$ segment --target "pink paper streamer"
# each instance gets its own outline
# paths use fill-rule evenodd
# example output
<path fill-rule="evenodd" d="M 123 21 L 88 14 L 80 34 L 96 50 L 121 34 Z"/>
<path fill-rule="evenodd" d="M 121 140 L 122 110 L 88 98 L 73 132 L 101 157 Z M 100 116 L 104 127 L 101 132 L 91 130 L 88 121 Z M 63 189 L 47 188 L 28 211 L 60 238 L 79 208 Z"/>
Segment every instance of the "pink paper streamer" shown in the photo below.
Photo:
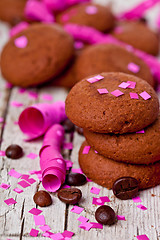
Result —
<path fill-rule="evenodd" d="M 23 192 L 24 191 L 18 188 L 16 188 L 12 190 L 16 192 L 19 194 Z"/>
<path fill-rule="evenodd" d="M 93 226 L 92 223 L 86 222 L 85 223 L 81 223 L 79 226 L 79 228 L 81 228 L 87 231 L 89 231 L 92 227 Z"/>
<path fill-rule="evenodd" d="M 89 146 L 85 146 L 83 150 L 82 154 L 88 154 L 91 147 Z"/>
<path fill-rule="evenodd" d="M 62 122 L 67 118 L 65 112 L 65 103 L 61 101 L 51 104 L 47 103 L 37 104 L 27 108 L 20 114 L 19 121 L 19 126 L 21 130 L 24 134 L 28 135 L 30 139 L 33 139 L 38 137 L 44 134 L 47 130 L 50 127 L 54 124 Z"/>
<path fill-rule="evenodd" d="M 38 215 L 43 212 L 41 210 L 36 208 L 33 208 L 29 211 L 28 212 L 34 215 Z"/>
<path fill-rule="evenodd" d="M 144 211 L 148 209 L 143 205 L 141 204 L 139 205 L 137 205 L 137 207 Z"/>
<path fill-rule="evenodd" d="M 26 157 L 34 160 L 35 159 L 39 156 L 38 155 L 34 153 L 31 153 L 26 156 Z"/>
<path fill-rule="evenodd" d="M 71 210 L 71 212 L 78 214 L 79 214 L 85 209 L 77 206 L 74 206 Z"/>
<path fill-rule="evenodd" d="M 160 30 L 160 11 L 157 19 L 157 23 L 156 21 L 158 29 Z"/>
<path fill-rule="evenodd" d="M 92 187 L 90 191 L 91 193 L 96 194 L 98 195 L 100 191 L 100 189 L 95 187 Z"/>
<path fill-rule="evenodd" d="M 57 124 L 55 124 L 47 131 L 44 137 L 43 144 L 43 145 L 40 151 L 40 163 L 42 174 L 42 181 L 43 187 L 47 190 L 51 192 L 54 192 L 58 190 L 64 182 L 65 180 L 66 168 L 66 164 L 60 152 L 61 150 L 61 146 L 63 142 L 64 138 L 64 129 L 61 125 Z"/>
<path fill-rule="evenodd" d="M 117 219 L 119 220 L 123 220 L 126 221 L 125 216 L 121 215 L 117 215 Z"/>
<path fill-rule="evenodd" d="M 109 91 L 105 88 L 101 88 L 103 89 L 98 89 L 96 90 L 100 93 L 98 94 L 107 94 L 108 92 Z"/>
<path fill-rule="evenodd" d="M 35 226 L 36 225 L 37 226 L 41 225 L 45 225 L 45 219 L 43 215 L 37 215 L 39 216 L 34 215 Z"/>
<path fill-rule="evenodd" d="M 19 48 L 25 48 L 26 47 L 28 43 L 28 38 L 27 40 L 26 36 L 21 36 L 17 38 L 14 40 L 14 42 L 16 47 Z"/>
<path fill-rule="evenodd" d="M 11 169 L 8 173 L 9 175 L 16 178 L 20 178 L 22 175 L 22 174 L 18 172 L 13 169 Z"/>
<path fill-rule="evenodd" d="M 4 201 L 8 206 L 18 203 L 12 198 L 8 198 L 10 199 L 4 200 Z"/>
<path fill-rule="evenodd" d="M 137 203 L 142 202 L 141 198 L 138 196 L 134 198 L 131 199 L 135 202 L 133 203 Z"/>
<path fill-rule="evenodd" d="M 151 96 L 145 91 L 139 94 L 144 100 L 147 100 L 151 98 Z"/>
<path fill-rule="evenodd" d="M 134 93 L 130 92 L 130 95 L 131 99 L 139 99 L 139 97 L 137 93 Z"/>
<path fill-rule="evenodd" d="M 38 236 L 38 232 L 40 231 L 37 230 L 32 228 L 30 232 L 30 236 L 37 237 Z"/>
<path fill-rule="evenodd" d="M 71 6 L 76 4 L 85 2 L 89 2 L 91 0 L 43 0 L 44 4 L 50 9 L 50 11 L 58 12 L 56 11 L 62 11 L 67 8 Z"/>
<path fill-rule="evenodd" d="M 11 185 L 3 183 L 0 185 L 0 189 L 1 188 L 6 190 L 11 187 Z"/>
<path fill-rule="evenodd" d="M 116 97 L 118 97 L 124 94 L 124 93 L 119 90 L 116 90 L 110 93 Z"/>
<path fill-rule="evenodd" d="M 19 33 L 25 29 L 27 29 L 29 27 L 29 23 L 25 22 L 21 22 L 12 28 L 11 29 L 9 33 L 10 35 L 10 37 L 12 37 Z"/>

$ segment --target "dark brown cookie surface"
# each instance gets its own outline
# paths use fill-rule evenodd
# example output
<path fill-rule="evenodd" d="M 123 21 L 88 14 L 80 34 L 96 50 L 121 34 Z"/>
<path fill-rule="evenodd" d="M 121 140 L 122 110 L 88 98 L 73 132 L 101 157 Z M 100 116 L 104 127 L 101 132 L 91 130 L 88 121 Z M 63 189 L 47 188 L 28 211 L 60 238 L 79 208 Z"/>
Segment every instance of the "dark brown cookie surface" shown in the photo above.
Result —
<path fill-rule="evenodd" d="M 151 30 L 149 28 L 145 23 L 138 21 L 123 21 L 125 22 L 120 22 L 113 32 L 113 36 L 117 38 L 117 39 L 126 43 L 132 46 L 145 52 L 154 55 L 158 55 L 159 45 L 158 35 Z"/>
<path fill-rule="evenodd" d="M 24 11 L 25 5 L 27 0 L 0 0 L 0 19 L 3 21 L 5 21 L 11 24 L 11 25 L 15 25 L 21 21 L 21 20 L 25 19 L 24 15 Z"/>
<path fill-rule="evenodd" d="M 105 32 L 113 28 L 115 23 L 115 21 L 114 17 L 109 8 L 100 5 L 89 3 L 82 3 L 84 4 L 79 4 L 69 8 L 62 13 L 61 13 L 57 16 L 56 21 L 61 24 L 74 23 L 74 24 L 83 25 L 87 26 L 92 27 L 100 31 Z"/>
<path fill-rule="evenodd" d="M 76 62 L 75 70 L 76 74 L 77 81 L 83 80 L 82 79 L 93 74 L 97 74 L 101 72 L 123 72 L 128 74 L 132 74 L 145 80 L 151 85 L 153 86 L 154 84 L 152 75 L 150 70 L 143 60 L 142 60 L 130 52 L 129 52 L 125 49 L 115 45 L 107 44 L 98 44 L 89 47 L 83 51 L 81 55 L 79 57 Z M 135 72 L 131 71 L 128 66 L 131 62 L 139 66 L 139 71 Z"/>
<path fill-rule="evenodd" d="M 1 68 L 4 78 L 14 85 L 25 87 L 32 86 L 45 82 L 53 77 L 57 76 L 65 67 L 69 62 L 73 54 L 74 50 L 73 45 L 73 41 L 69 34 L 66 33 L 59 25 L 45 24 L 39 24 L 41 23 L 32 25 L 28 28 L 9 40 L 9 41 L 5 46 L 2 52 L 1 57 Z M 26 46 L 20 47 L 16 45 L 17 40 L 21 40 L 20 36 L 27 42 Z M 18 43 L 21 44 L 21 42 Z"/>
<path fill-rule="evenodd" d="M 111 159 L 128 163 L 137 164 L 148 164 L 153 163 L 160 160 L 160 114 L 158 118 L 152 125 L 144 129 L 144 133 L 134 133 L 118 135 L 112 134 L 102 134 L 91 132 L 84 130 L 84 135 L 87 140 L 88 144 L 93 148 L 100 154 Z"/>
<path fill-rule="evenodd" d="M 89 82 L 89 78 L 93 79 L 97 79 L 97 75 L 84 79 L 76 84 L 71 90 L 68 95 L 66 101 L 66 113 L 69 119 L 76 125 L 85 129 L 96 132 L 103 133 L 120 133 L 135 132 L 141 130 L 155 121 L 158 115 L 159 109 L 159 103 L 158 98 L 155 92 L 151 86 L 145 81 L 134 76 L 122 73 L 103 73 L 99 75 L 102 79 L 93 83 Z M 118 86 L 123 82 L 127 83 L 129 81 L 136 83 L 135 89 L 128 88 L 124 89 Z M 149 93 L 150 98 L 145 101 L 139 94 L 143 93 L 144 92 Z M 109 92 L 105 94 L 100 94 L 97 89 L 105 89 Z M 132 99 L 129 93 L 136 93 L 139 99 Z M 123 94 L 117 97 L 113 94 L 118 93 Z"/>
<path fill-rule="evenodd" d="M 156 185 L 160 184 L 160 161 L 153 164 L 148 165 L 136 165 L 117 162 L 104 157 L 101 155 L 95 153 L 94 150 L 90 149 L 88 154 L 83 154 L 82 152 L 84 148 L 84 147 L 89 144 L 85 141 L 82 145 L 79 154 L 79 163 L 82 170 L 85 173 L 87 177 L 100 185 L 101 185 L 110 189 L 111 189 L 113 184 L 118 178 L 125 177 L 132 177 L 138 180 L 140 189 L 144 189 L 156 186 Z"/>

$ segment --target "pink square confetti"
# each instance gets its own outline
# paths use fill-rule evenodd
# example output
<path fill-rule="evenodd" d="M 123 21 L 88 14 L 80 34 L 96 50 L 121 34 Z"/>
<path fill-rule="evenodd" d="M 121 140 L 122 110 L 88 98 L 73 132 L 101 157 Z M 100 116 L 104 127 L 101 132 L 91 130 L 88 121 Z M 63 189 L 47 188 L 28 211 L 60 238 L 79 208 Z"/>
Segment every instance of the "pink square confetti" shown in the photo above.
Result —
<path fill-rule="evenodd" d="M 89 146 L 85 146 L 83 150 L 82 154 L 88 154 L 91 147 Z"/>
<path fill-rule="evenodd" d="M 128 64 L 128 70 L 134 73 L 138 73 L 140 69 L 140 68 L 141 67 L 136 64 L 132 62 Z"/>
<path fill-rule="evenodd" d="M 26 47 L 28 43 L 28 39 L 24 36 L 22 36 L 20 37 L 15 39 L 14 42 L 15 46 L 19 48 L 25 48 Z"/>
<path fill-rule="evenodd" d="M 133 203 L 137 203 L 142 202 L 141 198 L 138 196 L 131 199 L 135 202 Z"/>
<path fill-rule="evenodd" d="M 100 93 L 98 94 L 107 94 L 108 92 L 109 91 L 105 88 L 101 88 L 103 89 L 98 89 L 96 90 Z"/>
<path fill-rule="evenodd" d="M 7 89 L 11 89 L 13 86 L 11 83 L 7 82 L 5 86 Z"/>
<path fill-rule="evenodd" d="M 128 87 L 130 84 L 126 82 L 122 82 L 118 87 L 125 89 L 128 88 Z"/>
<path fill-rule="evenodd" d="M 38 227 L 44 232 L 51 230 L 51 228 L 47 225 L 42 226 Z"/>
<path fill-rule="evenodd" d="M 39 216 L 34 215 L 34 219 L 36 227 L 38 225 L 46 225 L 45 222 L 45 220 L 44 215 L 37 215 Z"/>
<path fill-rule="evenodd" d="M 65 149 L 72 150 L 73 148 L 73 143 L 69 142 L 70 143 L 64 143 L 63 145 L 63 149 Z"/>
<path fill-rule="evenodd" d="M 121 215 L 117 215 L 117 219 L 119 220 L 123 220 L 126 221 L 125 216 Z"/>
<path fill-rule="evenodd" d="M 90 191 L 91 193 L 96 194 L 98 195 L 100 191 L 100 189 L 95 187 L 92 187 Z"/>
<path fill-rule="evenodd" d="M 62 233 L 63 237 L 67 238 L 65 237 L 70 238 L 75 234 L 73 232 L 66 230 Z"/>
<path fill-rule="evenodd" d="M 5 151 L 0 150 L 0 156 L 5 156 Z"/>
<path fill-rule="evenodd" d="M 99 229 L 103 229 L 103 225 L 99 223 L 95 222 L 89 222 L 92 224 L 92 228 Z"/>
<path fill-rule="evenodd" d="M 72 167 L 73 163 L 73 162 L 69 160 L 65 160 L 66 164 L 66 168 L 68 169 Z"/>
<path fill-rule="evenodd" d="M 36 180 L 32 178 L 25 180 L 30 184 L 32 184 L 36 182 Z"/>
<path fill-rule="evenodd" d="M 110 202 L 110 199 L 106 196 L 102 196 L 104 197 L 100 197 L 100 200 L 105 203 L 106 202 Z"/>
<path fill-rule="evenodd" d="M 82 49 L 84 47 L 84 43 L 80 41 L 75 41 L 74 46 L 75 49 Z"/>
<path fill-rule="evenodd" d="M 11 185 L 3 183 L 0 185 L 0 188 L 2 188 L 6 190 L 11 187 Z"/>
<path fill-rule="evenodd" d="M 147 100 L 151 98 L 151 96 L 145 91 L 139 94 L 144 100 Z"/>
<path fill-rule="evenodd" d="M 86 13 L 90 15 L 96 14 L 98 10 L 97 7 L 93 6 L 87 6 L 85 10 Z"/>
<path fill-rule="evenodd" d="M 128 88 L 133 89 L 135 88 L 136 84 L 137 83 L 132 81 L 128 81 L 126 82 L 130 84 L 128 87 Z"/>
<path fill-rule="evenodd" d="M 18 93 L 21 94 L 25 93 L 26 91 L 26 89 L 24 88 L 19 88 Z"/>
<path fill-rule="evenodd" d="M 139 99 L 139 97 L 137 93 L 134 93 L 130 92 L 130 95 L 131 99 Z"/>
<path fill-rule="evenodd" d="M 77 219 L 77 220 L 83 223 L 89 221 L 89 219 L 85 217 L 81 216 Z"/>
<path fill-rule="evenodd" d="M 124 93 L 119 90 L 114 90 L 116 91 L 111 92 L 111 94 L 117 97 L 118 97 L 124 94 Z"/>
<path fill-rule="evenodd" d="M 31 185 L 24 180 L 21 181 L 17 183 L 24 188 L 26 188 L 30 186 Z"/>
<path fill-rule="evenodd" d="M 37 237 L 38 236 L 38 232 L 40 231 L 37 230 L 32 228 L 30 232 L 30 236 Z"/>
<path fill-rule="evenodd" d="M 100 75 L 98 75 L 91 78 L 88 78 L 87 81 L 91 83 L 94 83 L 103 79 L 104 77 Z"/>
<path fill-rule="evenodd" d="M 18 172 L 13 169 L 11 169 L 8 173 L 9 175 L 16 178 L 20 178 L 22 175 L 22 174 Z"/>
<path fill-rule="evenodd" d="M 139 240 L 149 240 L 149 238 L 145 235 L 139 235 L 135 237 Z"/>
<path fill-rule="evenodd" d="M 12 190 L 20 194 L 21 193 L 24 191 L 18 188 L 16 188 Z"/>
<path fill-rule="evenodd" d="M 36 92 L 30 91 L 28 93 L 29 98 L 33 99 L 37 99 L 38 98 L 38 94 Z"/>
<path fill-rule="evenodd" d="M 23 174 L 21 177 L 21 179 L 27 180 L 28 178 L 29 180 L 30 175 L 26 174 Z"/>
<path fill-rule="evenodd" d="M 104 205 L 104 202 L 99 198 L 94 198 L 93 196 L 92 204 L 99 205 Z"/>
<path fill-rule="evenodd" d="M 143 128 L 142 130 L 135 132 L 139 134 L 144 134 L 145 132 Z"/>
<path fill-rule="evenodd" d="M 72 172 L 77 173 L 83 174 L 82 170 L 80 168 L 76 169 L 72 168 Z"/>
<path fill-rule="evenodd" d="M 4 118 L 2 117 L 0 117 L 0 123 L 4 122 Z"/>
<path fill-rule="evenodd" d="M 137 205 L 137 207 L 144 211 L 148 209 L 143 205 L 141 204 L 139 205 Z"/>
<path fill-rule="evenodd" d="M 89 231 L 92 227 L 93 225 L 91 223 L 87 222 L 83 223 L 82 222 L 79 226 L 79 228 L 81 228 L 87 231 Z"/>
<path fill-rule="evenodd" d="M 9 198 L 9 199 L 3 201 L 7 204 L 8 206 L 9 204 L 9 206 L 17 203 L 13 198 Z"/>
<path fill-rule="evenodd" d="M 34 159 L 38 157 L 38 155 L 34 153 L 31 153 L 26 156 L 26 157 L 34 160 Z"/>
<path fill-rule="evenodd" d="M 36 208 L 33 208 L 29 211 L 28 212 L 34 215 L 38 215 L 43 212 L 41 210 Z"/>
<path fill-rule="evenodd" d="M 22 107 L 23 105 L 24 104 L 18 101 L 11 101 L 10 105 L 16 107 Z"/>
<path fill-rule="evenodd" d="M 55 233 L 57 234 L 50 235 L 50 238 L 54 240 L 63 240 L 64 238 L 62 234 L 60 233 Z"/>
<path fill-rule="evenodd" d="M 79 214 L 85 209 L 77 206 L 74 206 L 71 210 L 71 212 L 78 214 Z"/>
<path fill-rule="evenodd" d="M 41 98 L 44 100 L 51 101 L 53 100 L 53 96 L 49 94 L 42 94 Z"/>

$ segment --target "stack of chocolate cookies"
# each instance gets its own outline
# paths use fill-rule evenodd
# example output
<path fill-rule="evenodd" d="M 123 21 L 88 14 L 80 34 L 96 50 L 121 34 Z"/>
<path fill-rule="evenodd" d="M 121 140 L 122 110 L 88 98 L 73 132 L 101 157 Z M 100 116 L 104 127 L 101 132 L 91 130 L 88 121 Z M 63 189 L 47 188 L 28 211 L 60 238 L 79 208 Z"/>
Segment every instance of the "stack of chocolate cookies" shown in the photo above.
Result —
<path fill-rule="evenodd" d="M 83 143 L 79 152 L 79 163 L 82 170 L 90 179 L 99 184 L 110 189 L 115 181 L 121 177 L 132 177 L 138 180 L 140 189 L 150 188 L 160 184 L 160 124 L 159 103 L 158 98 L 153 88 L 145 81 L 132 75 L 121 73 L 102 73 L 84 79 L 75 85 L 71 90 L 66 99 L 66 114 L 71 121 L 79 127 L 83 128 L 86 141 Z"/>

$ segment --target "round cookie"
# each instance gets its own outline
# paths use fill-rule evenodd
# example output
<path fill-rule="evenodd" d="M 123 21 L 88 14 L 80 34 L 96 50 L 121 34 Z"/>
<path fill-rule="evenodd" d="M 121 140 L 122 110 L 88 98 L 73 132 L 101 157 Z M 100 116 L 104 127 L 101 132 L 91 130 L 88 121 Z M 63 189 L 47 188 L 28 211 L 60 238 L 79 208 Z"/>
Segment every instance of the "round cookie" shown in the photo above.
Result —
<path fill-rule="evenodd" d="M 134 164 L 148 164 L 153 163 L 160 160 L 160 113 L 158 117 L 158 118 L 153 124 L 148 127 L 144 129 L 145 133 L 134 133 L 118 135 L 112 134 L 101 134 L 92 132 L 85 130 L 84 131 L 84 135 L 89 145 L 96 150 L 100 154 L 104 156 L 105 157 L 118 161 Z"/>
<path fill-rule="evenodd" d="M 159 42 L 158 35 L 150 29 L 149 28 L 145 23 L 138 21 L 123 21 L 121 22 L 120 22 L 112 33 L 113 36 L 119 40 L 124 42 L 130 45 L 147 53 L 154 55 L 158 55 L 159 49 Z"/>
<path fill-rule="evenodd" d="M 77 83 L 71 90 L 68 95 L 66 99 L 66 113 L 69 119 L 76 125 L 90 131 L 101 133 L 112 133 L 121 134 L 131 132 L 135 132 L 141 130 L 155 121 L 158 115 L 159 111 L 159 103 L 158 98 L 153 88 L 145 81 L 132 75 L 121 73 L 103 73 L 98 75 L 94 75 L 83 80 Z M 128 88 L 125 89 L 118 87 L 122 82 L 126 83 L 129 81 L 134 82 L 136 85 L 134 89 Z M 146 92 L 151 96 L 149 99 L 145 100 L 138 94 Z M 133 99 L 130 97 L 130 93 L 137 93 L 139 98 L 140 99 Z M 100 94 L 97 89 L 103 89 L 107 89 L 108 93 L 104 94 Z M 121 91 L 124 94 L 117 97 L 113 94 L 116 94 L 115 90 Z M 89 82 L 91 77 L 93 81 L 98 78 L 102 78 L 102 79 L 93 83 Z"/>
<path fill-rule="evenodd" d="M 57 15 L 56 20 L 59 23 L 63 25 L 68 23 L 72 23 L 80 25 L 84 25 L 87 26 L 92 27 L 100 31 L 105 32 L 110 30 L 114 27 L 115 21 L 113 14 L 112 14 L 110 9 L 107 7 L 91 3 L 83 3 L 76 5 L 69 8 L 63 12 Z"/>
<path fill-rule="evenodd" d="M 147 165 L 138 165 L 128 164 L 120 162 L 117 162 L 104 157 L 94 152 L 94 150 L 90 149 L 88 154 L 83 154 L 83 148 L 89 144 L 85 141 L 82 145 L 79 152 L 79 163 L 82 170 L 86 175 L 88 178 L 92 180 L 98 184 L 108 188 L 111 189 L 113 184 L 118 178 L 125 177 L 132 177 L 138 180 L 139 184 L 139 189 L 145 189 L 153 187 L 159 184 L 160 184 L 160 161 L 153 164 Z"/>
<path fill-rule="evenodd" d="M 26 18 L 24 16 L 24 11 L 25 5 L 27 0 L 0 0 L 0 19 L 3 21 L 5 21 L 11 24 L 11 25 L 15 25 Z"/>
<path fill-rule="evenodd" d="M 36 85 L 45 82 L 50 79 L 57 76 L 64 69 L 71 59 L 74 52 L 73 41 L 70 35 L 63 30 L 60 25 L 54 24 L 40 24 L 34 24 L 29 27 L 9 40 L 9 41 L 5 46 L 2 52 L 1 57 L 1 68 L 4 78 L 14 85 L 17 85 L 23 87 L 35 86 Z M 26 46 L 22 48 L 18 45 L 18 48 L 16 45 L 18 38 L 18 44 L 21 44 L 21 37 L 24 42 L 26 39 L 27 43 Z"/>
<path fill-rule="evenodd" d="M 144 61 L 139 58 L 132 53 L 121 47 L 115 45 L 109 44 L 99 44 L 91 46 L 84 50 L 80 57 L 77 59 L 75 69 L 76 67 L 76 77 L 77 81 L 82 79 L 93 74 L 97 74 L 101 72 L 122 72 L 130 74 L 132 74 L 145 80 L 152 86 L 154 86 L 154 81 L 151 72 L 149 68 Z M 131 64 L 129 63 L 133 63 L 139 66 L 139 71 L 135 72 L 132 71 L 128 69 L 128 64 Z"/>

